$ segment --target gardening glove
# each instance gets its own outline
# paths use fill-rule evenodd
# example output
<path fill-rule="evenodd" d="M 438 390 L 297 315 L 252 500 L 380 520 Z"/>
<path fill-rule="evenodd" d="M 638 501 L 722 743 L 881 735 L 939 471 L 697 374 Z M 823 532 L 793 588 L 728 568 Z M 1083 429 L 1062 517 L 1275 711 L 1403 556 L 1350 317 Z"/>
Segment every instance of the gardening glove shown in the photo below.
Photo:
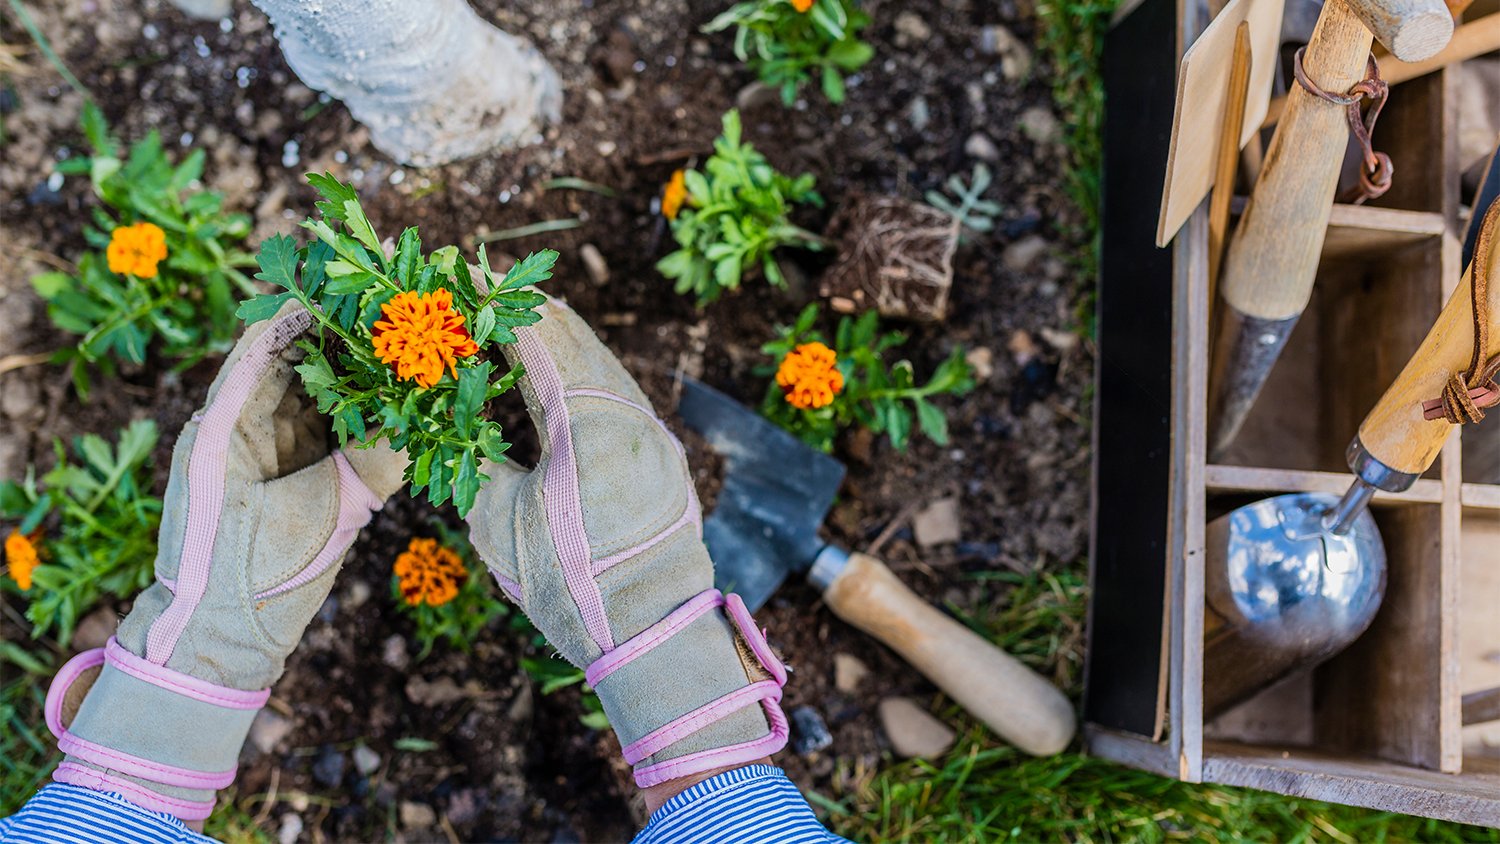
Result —
<path fill-rule="evenodd" d="M 785 746 L 789 727 L 779 705 L 786 674 L 740 599 L 713 589 L 713 566 L 701 537 L 701 513 L 681 445 L 658 418 L 643 392 L 587 325 L 567 306 L 549 299 L 536 326 L 515 329 L 519 342 L 505 347 L 508 358 L 526 369 L 519 385 L 541 441 L 541 462 L 529 473 L 509 463 L 486 466 L 490 479 L 468 517 L 473 544 L 507 593 L 566 659 L 586 671 L 587 682 L 596 690 L 640 787 L 765 757 Z"/>
<path fill-rule="evenodd" d="M 189 820 L 205 818 L 214 806 L 214 791 L 231 783 L 248 728 L 309 622 L 326 599 L 344 555 L 360 529 L 401 484 L 405 457 L 384 446 L 328 453 L 326 424 L 301 422 L 293 368 L 302 353 L 292 344 L 310 323 L 309 313 L 292 303 L 271 320 L 251 327 L 232 351 L 209 390 L 207 406 L 191 418 L 177 440 L 165 500 L 153 585 L 140 594 L 107 647 L 80 654 L 62 668 L 47 695 L 45 717 L 65 756 L 53 780 L 120 794 L 140 806 Z M 64 725 L 65 713 L 81 697 L 76 717 Z"/>

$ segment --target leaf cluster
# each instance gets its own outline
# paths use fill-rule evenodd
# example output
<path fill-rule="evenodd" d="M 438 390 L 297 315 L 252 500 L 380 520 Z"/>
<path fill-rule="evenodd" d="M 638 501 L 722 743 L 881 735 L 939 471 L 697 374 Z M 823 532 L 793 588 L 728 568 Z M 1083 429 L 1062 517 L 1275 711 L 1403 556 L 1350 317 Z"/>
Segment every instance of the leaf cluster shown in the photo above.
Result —
<path fill-rule="evenodd" d="M 105 594 L 129 599 L 152 582 L 162 501 L 151 494 L 150 456 L 159 436 L 154 423 L 140 419 L 120 431 L 115 446 L 93 433 L 76 438 L 72 450 L 75 464 L 61 442 L 55 442 L 57 465 L 38 480 L 35 467 L 29 467 L 23 482 L 0 481 L 0 517 L 17 522 L 16 529 L 25 535 L 41 530 L 41 564 L 33 571 L 31 589 L 23 593 L 9 577 L 2 587 L 27 599 L 26 616 L 33 626 L 32 636 L 38 638 L 53 630 L 60 646 L 67 647 L 79 618 L 88 612 Z"/>
<path fill-rule="evenodd" d="M 562 659 L 554 652 L 545 657 L 527 657 L 522 659 L 523 670 L 538 684 L 540 693 L 545 697 L 574 686 L 580 687 L 580 700 L 583 711 L 578 721 L 591 730 L 603 730 L 609 728 L 609 721 L 596 692 L 587 684 L 585 671 Z"/>
<path fill-rule="evenodd" d="M 992 181 L 992 173 L 984 163 L 976 163 L 970 179 L 966 184 L 964 178 L 956 174 L 949 176 L 944 188 L 952 194 L 952 198 L 937 190 L 928 190 L 924 196 L 927 203 L 956 217 L 964 229 L 973 233 L 987 233 L 993 230 L 995 217 L 1001 212 L 1000 204 L 982 198 Z"/>
<path fill-rule="evenodd" d="M 400 612 L 411 619 L 415 626 L 415 637 L 420 647 L 417 660 L 424 659 L 440 641 L 450 648 L 467 653 L 480 632 L 493 621 L 511 615 L 509 605 L 496 595 L 494 582 L 463 531 L 455 530 L 435 519 L 431 523 L 439 543 L 459 555 L 468 574 L 454 598 L 442 605 L 408 604 L 402 597 L 399 578 L 393 573 L 391 577 L 391 595 Z"/>
<path fill-rule="evenodd" d="M 762 347 L 772 364 L 758 369 L 756 374 L 773 377 L 781 360 L 799 345 L 818 341 L 834 349 L 844 386 L 828 407 L 803 409 L 792 406 L 772 377 L 760 409 L 763 415 L 814 448 L 830 453 L 839 432 L 856 425 L 887 436 L 894 447 L 904 451 L 915 428 L 940 446 L 948 443 L 948 426 L 943 410 L 930 399 L 940 395 L 969 393 L 975 382 L 961 346 L 956 346 L 925 383 L 918 386 L 911 361 L 903 359 L 887 365 L 887 354 L 908 341 L 902 332 L 881 332 L 877 311 L 871 310 L 857 318 L 841 317 L 832 344 L 815 328 L 819 310 L 816 303 L 807 306 L 793 325 L 778 327 L 778 337 Z"/>
<path fill-rule="evenodd" d="M 43 784 L 62 757 L 56 748 L 56 740 L 46 730 L 44 716 L 45 693 L 55 670 L 51 655 L 45 650 L 28 651 L 15 642 L 0 640 L 0 816 L 14 815 Z"/>
<path fill-rule="evenodd" d="M 308 179 L 324 198 L 317 205 L 324 218 L 301 223 L 317 238 L 300 249 L 290 237 L 279 235 L 265 241 L 257 258 L 261 271 L 255 277 L 281 290 L 245 301 L 237 313 L 248 325 L 271 317 L 288 302 L 296 301 L 313 315 L 312 338 L 298 341 L 306 356 L 296 368 L 309 395 L 317 401 L 319 411 L 330 416 L 341 445 L 352 439 L 363 447 L 375 447 L 379 438 L 388 438 L 393 449 L 405 449 L 409 460 L 405 475 L 414 496 L 425 488 L 433 505 L 452 499 L 461 515 L 467 515 L 486 476 L 480 470 L 481 459 L 503 462 L 507 448 L 500 425 L 483 414 L 486 402 L 510 389 L 524 372 L 521 367 L 502 368 L 484 352 L 517 340 L 512 329 L 534 323 L 542 317 L 534 309 L 546 300 L 543 295 L 527 288 L 549 278 L 558 253 L 548 250 L 526 256 L 501 278 L 494 274 L 481 247 L 478 279 L 453 245 L 424 253 L 417 228 L 405 228 L 388 257 L 353 188 L 328 174 L 309 174 Z M 382 307 L 401 292 L 431 293 L 446 288 L 480 353 L 457 360 L 455 368 L 430 388 L 401 378 L 374 353 L 372 325 L 382 317 Z"/>
<path fill-rule="evenodd" d="M 66 160 L 56 165 L 59 173 L 88 176 L 99 202 L 83 232 L 90 249 L 78 259 L 76 272 L 47 272 L 31 277 L 34 288 L 48 303 L 48 315 L 57 327 L 82 337 L 65 356 L 100 365 L 108 373 L 116 360 L 142 364 L 153 347 L 166 357 L 188 365 L 208 354 L 228 350 L 238 325 L 233 315 L 240 295 L 256 292 L 239 268 L 254 265 L 250 255 L 240 247 L 252 228 L 247 214 L 224 212 L 222 194 L 199 187 L 206 155 L 199 148 L 174 165 L 155 130 L 132 146 L 124 159 L 98 108 L 91 103 L 84 106 L 82 125 L 93 154 Z M 104 253 L 114 228 L 147 221 L 164 230 L 168 254 L 153 279 L 110 272 Z M 75 378 L 87 379 L 82 366 L 75 368 Z M 87 392 L 87 380 L 79 380 L 80 392 Z"/>
<path fill-rule="evenodd" d="M 706 161 L 702 172 L 692 168 L 684 173 L 688 197 L 670 227 L 679 248 L 659 261 L 656 268 L 666 277 L 674 280 L 677 293 L 696 293 L 700 305 L 716 300 L 724 290 L 738 288 L 745 273 L 760 271 L 773 286 L 783 286 L 786 280 L 772 253 L 779 247 L 790 245 L 819 251 L 824 241 L 818 236 L 792 224 L 787 216 L 794 205 L 808 203 L 821 207 L 823 199 L 814 189 L 815 178 L 805 173 L 793 179 L 779 172 L 752 146 L 743 142 L 739 112 L 733 109 L 723 116 L 723 134 L 714 141 L 715 153 Z"/>
<path fill-rule="evenodd" d="M 801 12 L 788 0 L 750 0 L 734 5 L 704 26 L 702 31 L 710 33 L 736 28 L 734 50 L 737 57 L 752 68 L 764 83 L 779 90 L 784 104 L 792 106 L 800 89 L 817 74 L 824 96 L 833 104 L 842 104 L 846 95 L 844 75 L 859 69 L 873 57 L 873 47 L 858 37 L 858 32 L 870 23 L 870 18 L 858 6 L 856 0 L 814 0 L 806 12 Z"/>

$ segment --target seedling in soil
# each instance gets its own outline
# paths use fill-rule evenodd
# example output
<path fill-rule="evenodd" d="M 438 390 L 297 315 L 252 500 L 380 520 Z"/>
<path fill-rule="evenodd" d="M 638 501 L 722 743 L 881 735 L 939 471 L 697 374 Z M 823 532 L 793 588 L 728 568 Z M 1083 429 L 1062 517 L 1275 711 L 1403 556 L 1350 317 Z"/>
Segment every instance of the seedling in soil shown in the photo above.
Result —
<path fill-rule="evenodd" d="M 424 254 L 417 229 L 405 228 L 388 257 L 353 188 L 328 175 L 309 174 L 308 180 L 325 199 L 317 205 L 324 218 L 302 223 L 317 239 L 300 249 L 290 237 L 279 235 L 265 242 L 257 259 L 262 271 L 255 277 L 283 290 L 244 301 L 237 313 L 248 324 L 272 317 L 286 302 L 295 301 L 312 313 L 312 339 L 297 343 L 307 354 L 297 370 L 320 411 L 330 416 L 341 445 L 353 439 L 363 447 L 375 447 L 380 438 L 388 438 L 393 449 L 405 449 L 409 460 L 405 475 L 414 496 L 425 488 L 433 505 L 452 499 L 461 515 L 467 515 L 486 476 L 479 468 L 482 457 L 501 463 L 509 446 L 498 423 L 483 414 L 487 402 L 512 388 L 524 371 L 518 366 L 505 369 L 498 347 L 517 341 L 513 329 L 540 320 L 535 310 L 546 298 L 527 288 L 549 278 L 558 253 L 548 250 L 526 256 L 500 278 L 492 272 L 483 248 L 479 252 L 479 280 L 452 245 Z"/>
<path fill-rule="evenodd" d="M 931 205 L 956 217 L 964 229 L 975 234 L 988 233 L 994 229 L 994 219 L 1001 211 L 999 204 L 982 198 L 992 181 L 992 174 L 984 163 L 976 163 L 971 178 L 967 184 L 960 175 L 951 175 L 944 186 L 954 195 L 952 199 L 936 189 L 925 192 L 925 199 Z"/>
<path fill-rule="evenodd" d="M 736 28 L 734 50 L 737 57 L 752 68 L 764 83 L 779 90 L 784 104 L 791 106 L 803 85 L 817 75 L 825 97 L 834 104 L 842 104 L 846 95 L 844 75 L 858 69 L 873 57 L 873 47 L 858 38 L 858 32 L 870 23 L 870 19 L 853 0 L 751 0 L 736 4 L 703 27 L 704 32 L 713 33 Z"/>
<path fill-rule="evenodd" d="M 467 652 L 471 643 L 490 622 L 510 615 L 509 607 L 493 594 L 493 581 L 463 534 L 433 521 L 434 537 L 414 537 L 393 563 L 391 583 L 392 595 L 401 611 L 413 620 L 420 649 L 417 659 L 425 658 L 439 640 L 451 648 Z"/>
<path fill-rule="evenodd" d="M 839 432 L 857 424 L 887 437 L 898 450 L 904 449 L 912 436 L 914 416 L 918 430 L 940 446 L 949 442 L 946 415 L 931 399 L 944 394 L 962 395 L 974 387 L 974 379 L 961 347 L 956 346 L 924 385 L 916 385 L 913 365 L 905 359 L 887 366 L 886 354 L 908 340 L 901 332 L 881 332 L 877 312 L 870 310 L 857 319 L 846 316 L 839 321 L 832 348 L 816 328 L 818 305 L 805 307 L 794 326 L 779 328 L 779 337 L 761 348 L 776 364 L 757 370 L 758 374 L 773 375 L 760 409 L 763 415 L 813 447 L 829 453 Z"/>
<path fill-rule="evenodd" d="M 693 169 L 675 173 L 662 194 L 662 212 L 670 219 L 672 232 L 680 248 L 658 261 L 657 268 L 666 278 L 676 280 L 676 292 L 697 294 L 700 306 L 716 300 L 724 290 L 738 288 L 744 276 L 760 271 L 771 285 L 783 286 L 786 280 L 772 253 L 779 247 L 790 245 L 819 251 L 825 244 L 821 237 L 792 224 L 787 217 L 794 205 L 808 203 L 821 207 L 823 198 L 814 190 L 815 178 L 805 173 L 793 179 L 775 170 L 757 150 L 743 142 L 739 112 L 733 109 L 723 116 L 723 134 L 714 142 L 715 152 L 705 163 L 703 172 Z"/>
<path fill-rule="evenodd" d="M 152 582 L 162 501 L 151 495 L 150 457 L 159 435 L 153 423 L 142 419 L 119 431 L 115 445 L 92 433 L 75 439 L 72 450 L 75 464 L 60 441 L 54 443 L 57 465 L 38 480 L 34 467 L 29 467 L 23 482 L 0 481 L 0 517 L 14 523 L 5 540 L 6 577 L 0 579 L 0 589 L 22 596 L 35 639 L 54 631 L 60 647 L 66 648 L 79 618 L 88 612 L 106 595 L 130 599 Z"/>
<path fill-rule="evenodd" d="M 48 314 L 55 325 L 82 338 L 63 356 L 97 364 L 108 374 L 117 360 L 141 365 L 152 347 L 184 367 L 209 354 L 227 351 L 238 325 L 233 315 L 239 296 L 256 291 L 240 268 L 254 266 L 253 258 L 239 247 L 252 229 L 249 215 L 223 212 L 223 195 L 196 187 L 203 172 L 205 156 L 200 148 L 174 166 L 155 131 L 133 145 L 124 161 L 99 109 L 89 102 L 83 109 L 82 126 L 93 154 L 60 162 L 56 171 L 63 174 L 87 174 L 102 206 L 95 207 L 83 235 L 93 249 L 79 257 L 76 272 L 48 272 L 31 277 L 32 285 L 48 303 Z M 88 392 L 85 366 L 74 367 L 80 393 Z"/>

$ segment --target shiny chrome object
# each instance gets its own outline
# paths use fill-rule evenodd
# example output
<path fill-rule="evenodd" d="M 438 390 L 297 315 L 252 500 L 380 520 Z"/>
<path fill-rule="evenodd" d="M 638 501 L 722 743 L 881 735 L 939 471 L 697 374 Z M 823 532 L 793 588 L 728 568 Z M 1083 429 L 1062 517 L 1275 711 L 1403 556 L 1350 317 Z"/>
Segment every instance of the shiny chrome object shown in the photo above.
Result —
<path fill-rule="evenodd" d="M 1357 481 L 1341 508 L 1339 499 L 1327 494 L 1299 493 L 1268 498 L 1237 509 L 1207 526 L 1206 598 L 1211 617 L 1206 622 L 1204 711 L 1211 718 L 1299 669 L 1315 666 L 1342 650 L 1367 629 L 1380 606 L 1386 583 L 1386 556 L 1377 525 L 1363 505 L 1367 497 L 1356 489 L 1373 487 Z M 1335 519 L 1342 518 L 1343 533 L 1334 533 Z"/>

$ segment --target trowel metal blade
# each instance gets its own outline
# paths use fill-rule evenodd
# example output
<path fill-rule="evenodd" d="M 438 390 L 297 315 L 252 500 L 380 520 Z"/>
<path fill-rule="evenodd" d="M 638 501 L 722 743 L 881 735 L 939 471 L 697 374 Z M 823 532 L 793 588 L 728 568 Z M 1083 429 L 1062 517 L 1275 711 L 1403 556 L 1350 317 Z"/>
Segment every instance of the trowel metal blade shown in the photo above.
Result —
<path fill-rule="evenodd" d="M 704 538 L 715 566 L 715 584 L 721 591 L 738 593 L 752 612 L 764 604 L 790 572 L 807 569 L 824 545 L 817 532 L 844 478 L 845 467 L 837 460 L 811 448 L 730 397 L 686 377 L 678 411 L 686 424 L 701 435 L 724 461 L 723 481 L 714 510 L 704 522 Z"/>

